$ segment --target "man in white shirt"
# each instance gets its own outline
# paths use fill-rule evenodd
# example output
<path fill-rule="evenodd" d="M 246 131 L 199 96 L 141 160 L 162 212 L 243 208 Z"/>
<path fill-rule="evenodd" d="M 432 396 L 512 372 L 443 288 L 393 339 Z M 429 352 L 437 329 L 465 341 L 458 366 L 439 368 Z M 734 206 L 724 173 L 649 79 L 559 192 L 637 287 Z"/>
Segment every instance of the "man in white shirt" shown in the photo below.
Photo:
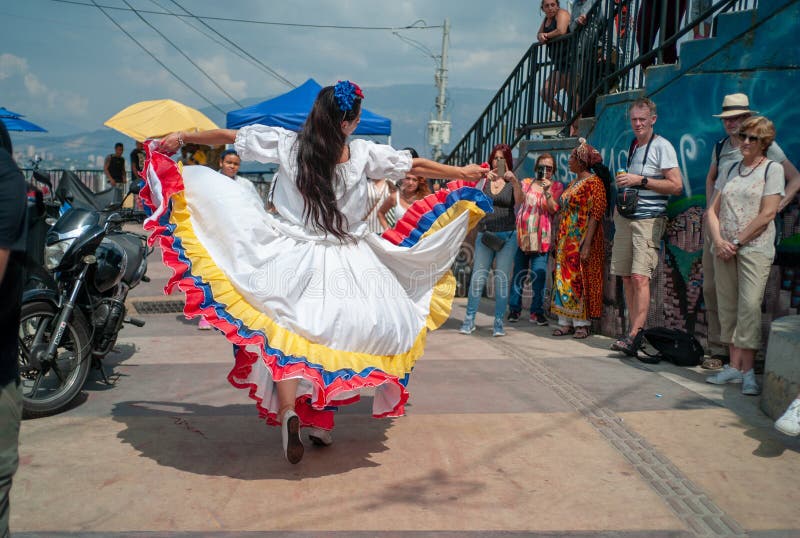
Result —
<path fill-rule="evenodd" d="M 682 192 L 683 184 L 675 150 L 671 143 L 654 132 L 657 115 L 656 104 L 648 98 L 639 98 L 630 105 L 628 112 L 635 139 L 628 158 L 628 171 L 616 175 L 617 193 L 617 210 L 614 217 L 615 231 L 612 250 L 611 273 L 622 277 L 625 301 L 629 319 L 629 332 L 613 343 L 611 349 L 635 356 L 634 340 L 639 331 L 645 327 L 650 302 L 650 281 L 657 265 L 661 239 L 666 227 L 666 206 L 670 195 L 678 195 Z M 639 201 L 623 209 L 622 199 L 634 199 Z"/>

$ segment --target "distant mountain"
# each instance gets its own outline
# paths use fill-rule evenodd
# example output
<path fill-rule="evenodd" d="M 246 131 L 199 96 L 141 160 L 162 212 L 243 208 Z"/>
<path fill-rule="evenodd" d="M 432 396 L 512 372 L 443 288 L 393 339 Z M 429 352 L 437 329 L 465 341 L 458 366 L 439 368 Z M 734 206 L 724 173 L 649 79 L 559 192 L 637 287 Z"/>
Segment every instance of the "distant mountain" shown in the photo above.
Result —
<path fill-rule="evenodd" d="M 115 142 L 122 142 L 125 146 L 125 159 L 135 144 L 133 140 L 109 128 L 102 129 L 62 136 L 28 133 L 14 139 L 16 156 L 21 165 L 26 166 L 28 160 L 35 152 L 44 158 L 42 166 L 48 168 L 101 168 L 106 155 L 113 152 Z M 365 107 L 392 120 L 392 145 L 396 147 L 413 147 L 423 156 L 430 156 L 430 148 L 426 142 L 427 124 L 435 112 L 434 104 L 437 91 L 434 86 L 410 84 L 371 88 L 365 88 Z M 464 88 L 450 88 L 448 92 L 447 119 L 452 120 L 451 144 L 445 147 L 445 153 L 455 145 L 484 109 L 494 94 L 491 90 Z M 200 110 L 221 127 L 225 125 L 224 115 L 211 106 Z M 244 106 L 249 106 L 275 96 L 260 98 L 249 98 L 241 101 Z M 251 170 L 259 165 L 247 165 Z"/>
<path fill-rule="evenodd" d="M 104 128 L 98 130 L 67 135 L 55 136 L 44 134 L 30 134 L 15 137 L 14 142 L 15 156 L 19 164 L 25 167 L 29 167 L 29 159 L 38 154 L 42 158 L 41 167 L 46 168 L 91 169 L 102 168 L 105 156 L 113 152 L 115 143 L 120 142 L 124 144 L 125 150 L 124 154 L 126 158 L 134 146 L 134 140 L 110 128 Z"/>
<path fill-rule="evenodd" d="M 364 106 L 371 111 L 391 119 L 392 123 L 392 145 L 396 147 L 413 147 L 423 156 L 430 156 L 430 148 L 427 142 L 427 124 L 435 112 L 435 100 L 438 90 L 432 85 L 407 84 L 370 88 L 364 87 L 365 97 Z M 447 106 L 446 119 L 452 120 L 451 144 L 445 148 L 445 152 L 454 146 L 477 119 L 496 92 L 490 90 L 467 88 L 450 88 L 447 93 Z M 211 106 L 200 110 L 218 124 L 225 125 L 225 117 Z M 274 95 L 260 99 L 247 99 L 242 101 L 244 108 L 274 97 Z"/>
<path fill-rule="evenodd" d="M 432 85 L 409 85 L 388 86 L 381 88 L 365 89 L 366 96 L 365 105 L 369 110 L 390 118 L 392 122 L 392 144 L 396 147 L 413 146 L 422 156 L 430 157 L 430 147 L 427 142 L 427 122 L 435 116 L 435 100 L 438 90 Z M 445 119 L 452 121 L 451 143 L 444 148 L 445 154 L 454 146 L 474 123 L 496 93 L 490 90 L 463 88 L 450 88 L 447 93 L 447 109 Z"/>

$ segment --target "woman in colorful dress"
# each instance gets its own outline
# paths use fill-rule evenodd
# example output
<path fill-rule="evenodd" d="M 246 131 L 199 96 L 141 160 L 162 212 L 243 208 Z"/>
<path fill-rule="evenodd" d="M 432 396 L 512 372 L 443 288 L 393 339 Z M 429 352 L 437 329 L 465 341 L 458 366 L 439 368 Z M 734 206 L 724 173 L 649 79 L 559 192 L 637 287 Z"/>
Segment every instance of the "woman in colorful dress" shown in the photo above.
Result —
<path fill-rule="evenodd" d="M 510 293 L 508 322 L 518 322 L 522 307 L 522 294 L 526 280 L 530 281 L 532 294 L 530 306 L 530 322 L 539 326 L 549 325 L 544 310 L 544 290 L 547 277 L 547 269 L 552 239 L 552 225 L 553 215 L 559 210 L 558 201 L 564 186 L 558 181 L 553 182 L 554 167 L 554 157 L 548 153 L 542 153 L 536 160 L 534 168 L 536 174 L 535 179 L 527 178 L 520 182 L 525 201 L 516 216 L 518 248 L 515 255 L 513 279 Z"/>
<path fill-rule="evenodd" d="M 556 241 L 554 283 L 552 297 L 551 313 L 558 315 L 558 326 L 553 332 L 554 337 L 572 334 L 574 338 L 583 339 L 589 335 L 591 319 L 601 317 L 602 309 L 603 272 L 605 253 L 602 219 L 609 205 L 610 175 L 608 168 L 603 165 L 600 153 L 582 138 L 578 147 L 573 150 L 569 158 L 569 170 L 577 175 L 561 196 L 561 217 Z"/>
<path fill-rule="evenodd" d="M 175 270 L 166 291 L 177 285 L 186 293 L 185 315 L 204 317 L 234 344 L 235 364 L 227 379 L 236 387 L 247 390 L 267 424 L 280 425 L 284 454 L 291 463 L 298 463 L 305 454 L 299 428 L 308 427 L 313 444 L 330 445 L 334 407 L 357 401 L 362 390 L 373 390 L 373 416 L 401 416 L 409 396 L 406 386 L 415 361 L 423 354 L 427 332 L 441 325 L 448 318 L 456 285 L 449 269 L 469 228 L 491 209 L 491 203 L 480 191 L 465 186 L 443 194 L 424 208 L 409 211 L 401 223 L 406 234 L 396 234 L 387 241 L 369 232 L 365 221 L 367 177 L 383 177 L 395 181 L 409 173 L 475 182 L 487 172 L 477 164 L 457 167 L 411 157 L 410 153 L 359 139 L 347 140 L 359 123 L 363 94 L 356 84 L 344 81 L 321 90 L 300 133 L 259 125 L 194 133 L 173 133 L 148 145 L 147 182 L 143 195 L 155 211 L 145 225 L 160 243 L 164 261 Z M 279 164 L 273 195 L 274 213 L 269 213 L 241 187 L 207 167 L 187 167 L 181 172 L 163 150 L 171 153 L 186 143 L 219 144 L 232 143 L 242 159 Z"/>

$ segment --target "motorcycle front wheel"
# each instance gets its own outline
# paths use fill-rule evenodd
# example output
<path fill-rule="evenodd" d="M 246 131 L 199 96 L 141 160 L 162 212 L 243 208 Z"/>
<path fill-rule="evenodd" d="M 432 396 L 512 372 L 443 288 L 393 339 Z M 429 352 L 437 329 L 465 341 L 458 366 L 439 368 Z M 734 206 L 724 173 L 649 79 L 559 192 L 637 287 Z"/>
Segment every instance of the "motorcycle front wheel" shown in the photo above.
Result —
<path fill-rule="evenodd" d="M 59 311 L 53 304 L 45 301 L 34 301 L 22 305 L 18 337 L 19 346 L 18 361 L 20 372 L 23 401 L 23 417 L 32 418 L 53 414 L 63 409 L 79 394 L 87 378 L 91 364 L 91 344 L 87 323 L 78 309 L 74 311 L 61 339 L 54 359 L 43 363 L 32 359 L 36 350 L 32 349 L 38 332 L 42 333 L 39 346 L 47 346 L 53 335 L 54 327 Z"/>

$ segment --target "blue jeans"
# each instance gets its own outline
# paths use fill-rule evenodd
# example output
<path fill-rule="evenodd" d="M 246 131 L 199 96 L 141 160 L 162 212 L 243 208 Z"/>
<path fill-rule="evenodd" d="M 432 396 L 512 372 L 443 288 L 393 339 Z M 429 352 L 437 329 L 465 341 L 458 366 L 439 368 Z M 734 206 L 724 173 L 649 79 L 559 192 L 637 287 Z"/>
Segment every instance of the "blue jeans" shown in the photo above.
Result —
<path fill-rule="evenodd" d="M 526 282 L 531 281 L 532 295 L 530 313 L 544 315 L 543 303 L 548 259 L 548 253 L 535 253 L 527 254 L 517 247 L 514 263 L 514 276 L 512 282 L 509 301 L 509 311 L 520 313 L 522 309 L 522 293 Z"/>
<path fill-rule="evenodd" d="M 501 250 L 496 252 L 482 243 L 483 232 L 478 232 L 475 244 L 475 251 L 472 274 L 470 283 L 466 313 L 467 318 L 474 318 L 493 262 L 496 261 L 494 274 L 495 292 L 495 318 L 503 319 L 508 303 L 509 283 L 515 252 L 518 248 L 517 245 L 516 231 L 492 232 L 506 241 Z"/>

